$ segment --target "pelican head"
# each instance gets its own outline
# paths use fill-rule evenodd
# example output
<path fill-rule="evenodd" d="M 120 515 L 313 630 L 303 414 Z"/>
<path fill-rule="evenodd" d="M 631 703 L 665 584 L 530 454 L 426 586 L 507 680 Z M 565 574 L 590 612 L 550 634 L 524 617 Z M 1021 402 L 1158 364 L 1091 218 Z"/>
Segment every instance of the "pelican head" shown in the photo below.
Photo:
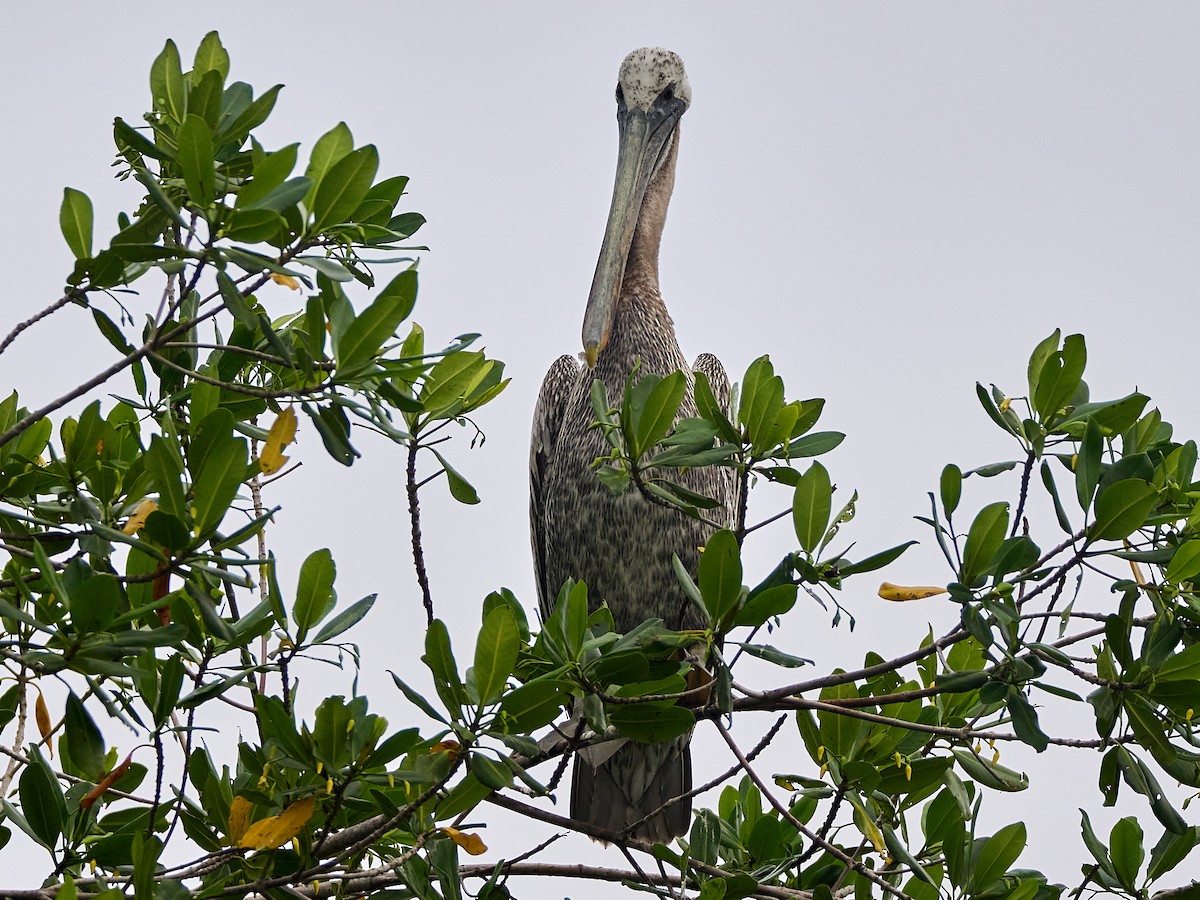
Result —
<path fill-rule="evenodd" d="M 670 154 L 675 141 L 678 122 L 691 103 L 691 89 L 680 56 L 662 48 L 644 48 L 631 52 L 621 64 L 616 92 L 619 150 L 613 197 L 601 250 L 585 314 L 582 334 L 585 358 L 589 367 L 594 367 L 598 355 L 608 342 L 628 256 L 647 188 Z"/>

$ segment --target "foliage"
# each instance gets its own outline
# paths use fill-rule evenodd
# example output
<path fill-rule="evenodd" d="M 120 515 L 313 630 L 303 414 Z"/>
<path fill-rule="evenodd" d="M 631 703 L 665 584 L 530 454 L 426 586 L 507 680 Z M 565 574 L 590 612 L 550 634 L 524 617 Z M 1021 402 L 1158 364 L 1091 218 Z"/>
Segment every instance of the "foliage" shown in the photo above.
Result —
<path fill-rule="evenodd" d="M 187 73 L 170 41 L 151 69 L 152 109 L 142 127 L 115 120 L 120 176 L 145 191 L 105 248 L 96 251 L 92 204 L 81 191 L 66 189 L 59 222 L 76 264 L 61 298 L 6 337 L 0 352 L 33 323 L 71 303 L 88 308 L 117 359 L 65 395 L 29 411 L 14 394 L 0 404 L 0 540 L 7 555 L 0 590 L 4 666 L 0 734 L 9 761 L 0 786 L 0 848 L 17 827 L 48 852 L 45 897 L 366 893 L 387 888 L 423 900 L 460 898 L 467 878 L 494 900 L 521 874 L 611 878 L 611 870 L 460 858 L 489 852 L 463 820 L 484 815 L 484 802 L 652 854 L 664 874 L 623 873 L 631 883 L 683 888 L 707 900 L 752 896 L 1060 897 L 1066 887 L 1018 864 L 1028 835 L 1020 822 L 979 834 L 980 808 L 989 793 L 1031 790 L 1029 778 L 997 761 L 1004 741 L 1102 754 L 1098 797 L 1108 807 L 1132 791 L 1152 815 L 1122 817 L 1105 837 L 1081 814 L 1086 858 L 1078 888 L 1145 898 L 1193 852 L 1198 832 L 1160 787 L 1160 779 L 1200 789 L 1194 707 L 1200 694 L 1200 516 L 1196 442 L 1180 442 L 1143 394 L 1097 403 L 1087 395 L 1085 339 L 1055 332 L 1033 351 L 1024 397 L 978 386 L 979 401 L 1019 458 L 966 470 L 948 464 L 924 517 L 951 571 L 944 587 L 883 587 L 885 600 L 937 596 L 961 610 L 958 627 L 891 661 L 869 652 L 860 668 L 756 688 L 733 676 L 743 655 L 789 670 L 809 663 L 757 639 L 782 626 L 801 595 L 846 614 L 839 597 L 848 579 L 886 567 L 913 542 L 851 559 L 842 534 L 856 515 L 858 494 L 841 495 L 818 457 L 839 445 L 842 434 L 815 431 L 823 400 L 790 401 L 766 356 L 752 363 L 727 409 L 701 375 L 633 376 L 615 406 L 598 384 L 592 402 L 610 450 L 596 471 L 608 486 L 701 518 L 714 503 L 679 484 L 680 468 L 715 465 L 733 470 L 740 496 L 736 525 L 711 537 L 697 573 L 675 568 L 706 624 L 703 635 L 672 633 L 656 620 L 619 635 L 606 607 L 589 612 L 586 585 L 566 583 L 552 616 L 535 632 L 515 595 L 503 588 L 484 598 L 474 651 L 456 651 L 435 612 L 421 547 L 418 460 L 430 460 L 458 502 L 479 502 L 440 441 L 506 387 L 502 364 L 470 349 L 472 334 L 431 351 L 415 323 L 399 334 L 417 299 L 417 268 L 404 245 L 424 220 L 397 210 L 407 179 L 377 178 L 378 154 L 339 123 L 314 145 L 302 176 L 295 143 L 269 152 L 254 138 L 279 94 L 228 81 L 229 60 L 215 32 L 203 40 Z M 369 711 L 367 697 L 306 697 L 313 721 L 297 719 L 298 666 L 333 647 L 358 660 L 343 635 L 371 613 L 375 595 L 339 606 L 332 554 L 315 548 L 300 565 L 295 598 L 283 599 L 263 530 L 278 511 L 263 504 L 263 487 L 284 474 L 300 410 L 334 460 L 353 464 L 352 422 L 404 446 L 416 573 L 427 618 L 423 656 L 436 696 L 394 679 L 416 714 L 399 730 Z M 521 798 L 552 793 L 562 773 L 536 774 L 584 741 L 666 739 L 694 727 L 713 728 L 727 741 L 735 766 L 721 778 L 717 808 L 699 810 L 686 840 L 653 847 L 562 818 Z M 779 518 L 790 519 L 796 547 L 757 579 L 742 566 L 742 544 Z M 216 759 L 197 739 L 220 711 L 238 710 L 248 724 L 233 760 Z M 1061 736 L 1046 700 L 1090 706 L 1095 736 Z M 765 481 L 792 495 L 778 516 L 748 524 L 746 494 Z M 91 404 L 53 425 L 61 408 L 128 371 L 134 396 Z M 741 750 L 723 721 L 784 711 L 752 751 Z M 1014 478 L 1013 499 L 970 510 L 967 487 L 997 475 Z M 772 740 L 794 745 L 795 773 L 760 774 L 753 759 Z M 592 733 L 536 740 L 571 705 L 579 708 Z M 256 296 L 271 281 L 294 288 L 303 302 L 281 313 Z M 699 638 L 712 649 L 713 682 L 694 686 L 691 653 Z M 117 721 L 139 736 L 123 760 L 100 725 Z M 53 681 L 66 688 L 65 706 L 52 712 L 40 686 Z M 1049 529 L 1027 510 L 1040 493 L 1051 513 Z M 160 293 L 147 304 L 133 285 L 149 275 Z M 690 385 L 699 415 L 678 419 Z M 371 292 L 356 312 L 351 282 Z"/>

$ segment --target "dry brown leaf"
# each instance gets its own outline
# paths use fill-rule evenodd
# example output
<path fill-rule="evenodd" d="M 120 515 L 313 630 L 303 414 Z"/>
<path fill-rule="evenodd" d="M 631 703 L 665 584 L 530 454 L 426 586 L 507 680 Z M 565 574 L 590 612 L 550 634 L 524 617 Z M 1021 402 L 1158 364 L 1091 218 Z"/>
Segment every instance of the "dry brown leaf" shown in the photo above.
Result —
<path fill-rule="evenodd" d="M 468 834 L 450 826 L 441 829 L 455 844 L 462 848 L 469 854 L 475 856 L 482 855 L 487 851 L 487 847 L 477 834 Z"/>
<path fill-rule="evenodd" d="M 149 515 L 158 509 L 157 505 L 152 499 L 145 499 L 138 506 L 134 512 L 127 521 L 122 530 L 127 535 L 134 535 L 143 527 Z"/>
<path fill-rule="evenodd" d="M 276 418 L 269 431 L 259 461 L 259 467 L 263 474 L 270 475 L 280 470 L 289 459 L 282 451 L 289 444 L 293 442 L 297 427 L 295 411 L 289 407 L 282 410 Z"/>
<path fill-rule="evenodd" d="M 238 843 L 240 847 L 257 850 L 278 848 L 296 836 L 312 816 L 315 809 L 316 797 L 311 795 L 290 805 L 277 815 L 261 819 L 249 826 Z"/>
<path fill-rule="evenodd" d="M 923 599 L 942 594 L 947 593 L 947 588 L 939 586 L 901 586 L 884 581 L 878 591 L 878 596 L 886 601 L 901 602 Z"/>
<path fill-rule="evenodd" d="M 35 720 L 43 742 L 46 746 L 52 759 L 53 757 L 53 743 L 49 740 L 53 732 L 52 722 L 45 699 L 40 689 L 35 687 L 37 694 L 37 698 L 35 702 Z"/>
<path fill-rule="evenodd" d="M 462 755 L 463 749 L 462 745 L 456 741 L 450 740 L 440 742 L 431 746 L 428 751 L 430 755 L 440 752 L 446 752 L 450 754 L 451 758 L 455 760 Z"/>
<path fill-rule="evenodd" d="M 80 807 L 84 809 L 90 809 L 101 796 L 127 772 L 131 763 L 132 751 L 124 761 L 115 767 L 80 800 Z"/>

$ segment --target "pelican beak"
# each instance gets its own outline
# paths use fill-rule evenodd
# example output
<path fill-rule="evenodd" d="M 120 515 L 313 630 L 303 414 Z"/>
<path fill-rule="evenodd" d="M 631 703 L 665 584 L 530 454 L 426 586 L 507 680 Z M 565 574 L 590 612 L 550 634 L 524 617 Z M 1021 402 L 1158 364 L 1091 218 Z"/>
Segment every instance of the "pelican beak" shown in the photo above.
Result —
<path fill-rule="evenodd" d="M 673 98 L 667 101 L 654 103 L 648 112 L 638 107 L 618 106 L 620 140 L 614 191 L 601 250 L 585 312 L 582 334 L 585 360 L 589 368 L 594 368 L 598 356 L 608 343 L 628 257 L 647 187 L 670 149 L 677 124 L 686 106 Z"/>

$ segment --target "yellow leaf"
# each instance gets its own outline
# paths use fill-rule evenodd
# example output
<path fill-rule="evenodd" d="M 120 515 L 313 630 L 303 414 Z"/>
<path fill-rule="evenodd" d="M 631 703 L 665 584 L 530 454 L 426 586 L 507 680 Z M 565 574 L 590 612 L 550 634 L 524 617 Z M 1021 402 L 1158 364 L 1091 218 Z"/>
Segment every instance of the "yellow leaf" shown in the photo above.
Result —
<path fill-rule="evenodd" d="M 454 843 L 462 848 L 469 854 L 475 856 L 484 854 L 487 850 L 486 846 L 478 835 L 464 833 L 455 828 L 446 827 L 441 829 Z"/>
<path fill-rule="evenodd" d="M 245 797 L 235 796 L 230 805 L 228 825 L 228 833 L 233 844 L 238 844 L 246 832 L 249 824 L 249 816 L 253 806 Z"/>
<path fill-rule="evenodd" d="M 288 457 L 282 454 L 283 449 L 294 440 L 297 427 L 296 416 L 293 409 L 289 407 L 281 411 L 270 428 L 259 461 L 259 466 L 263 474 L 270 475 L 278 471 L 286 464 Z"/>
<path fill-rule="evenodd" d="M 127 535 L 134 535 L 143 527 L 149 515 L 158 509 L 157 505 L 152 499 L 145 499 L 138 506 L 134 512 L 128 519 L 122 530 Z"/>
<path fill-rule="evenodd" d="M 35 718 L 38 729 L 51 757 L 53 757 L 53 745 L 49 740 L 53 732 L 53 726 L 46 702 L 39 688 L 37 688 L 38 694 L 35 703 Z"/>
<path fill-rule="evenodd" d="M 240 847 L 257 850 L 273 849 L 283 845 L 295 837 L 311 818 L 315 808 L 316 798 L 311 795 L 288 806 L 280 814 L 262 819 L 250 825 L 238 843 Z"/>
<path fill-rule="evenodd" d="M 879 597 L 887 601 L 899 602 L 923 599 L 941 594 L 947 593 L 947 588 L 935 586 L 901 586 L 885 582 L 880 585 L 878 592 Z"/>
<path fill-rule="evenodd" d="M 275 282 L 296 291 L 301 290 L 301 285 L 298 279 L 292 276 L 274 272 L 270 274 L 270 279 Z"/>
<path fill-rule="evenodd" d="M 998 410 L 1002 413 L 1008 411 L 1011 405 L 1011 398 L 1006 396 L 1001 401 L 998 406 Z"/>
<path fill-rule="evenodd" d="M 852 798 L 851 803 L 855 811 L 854 819 L 861 832 L 873 845 L 876 851 L 881 854 L 886 852 L 886 844 L 882 833 L 878 826 L 866 811 L 865 807 Z"/>

